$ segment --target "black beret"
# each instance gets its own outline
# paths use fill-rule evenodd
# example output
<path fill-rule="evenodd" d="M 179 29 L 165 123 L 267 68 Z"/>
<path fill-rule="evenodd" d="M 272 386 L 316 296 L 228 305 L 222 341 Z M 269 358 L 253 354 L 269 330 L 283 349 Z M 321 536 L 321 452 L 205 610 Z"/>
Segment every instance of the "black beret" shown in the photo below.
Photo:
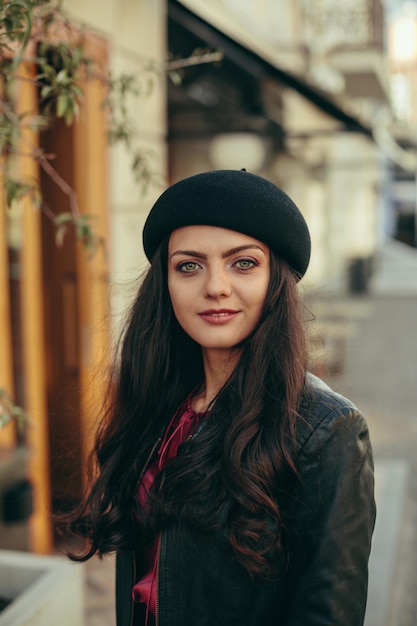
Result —
<path fill-rule="evenodd" d="M 146 221 L 143 232 L 143 244 L 146 257 L 151 261 L 160 243 L 173 231 L 184 226 L 197 225 L 217 226 L 244 233 L 268 245 L 277 255 L 288 263 L 298 277 L 302 277 L 307 269 L 310 257 L 311 245 L 309 231 L 303 216 L 295 204 L 286 193 L 273 183 L 259 176 L 244 171 L 230 170 L 217 170 L 195 175 L 177 182 L 167 189 L 154 204 Z"/>

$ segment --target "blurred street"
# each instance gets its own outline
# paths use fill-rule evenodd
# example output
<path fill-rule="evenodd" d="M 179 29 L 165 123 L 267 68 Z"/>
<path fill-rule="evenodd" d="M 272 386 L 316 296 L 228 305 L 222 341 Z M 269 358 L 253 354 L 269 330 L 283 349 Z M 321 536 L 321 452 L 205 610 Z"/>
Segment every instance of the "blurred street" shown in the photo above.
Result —
<path fill-rule="evenodd" d="M 417 467 L 417 251 L 394 241 L 387 246 L 378 260 L 368 294 L 328 303 L 327 315 L 332 312 L 346 329 L 346 343 L 335 372 L 324 377 L 331 386 L 353 400 L 365 415 L 369 425 L 374 451 L 376 471 L 376 495 L 378 514 L 370 565 L 370 582 L 366 626 L 415 626 L 417 622 L 417 485 L 412 479 Z M 327 304 L 320 302 L 320 314 Z"/>
<path fill-rule="evenodd" d="M 376 492 L 378 516 L 370 565 L 370 583 L 366 626 L 416 626 L 417 619 L 417 483 L 411 479 L 417 467 L 417 251 L 394 242 L 388 245 L 377 262 L 369 293 L 343 298 L 326 297 L 312 302 L 311 307 L 321 325 L 328 334 L 328 350 L 334 352 L 334 367 L 321 374 L 330 385 L 352 399 L 367 417 L 373 443 L 376 468 Z M 102 561 L 92 560 L 86 567 L 87 574 L 86 595 L 87 615 L 86 626 L 114 626 L 113 571 L 113 560 L 110 556 Z"/>

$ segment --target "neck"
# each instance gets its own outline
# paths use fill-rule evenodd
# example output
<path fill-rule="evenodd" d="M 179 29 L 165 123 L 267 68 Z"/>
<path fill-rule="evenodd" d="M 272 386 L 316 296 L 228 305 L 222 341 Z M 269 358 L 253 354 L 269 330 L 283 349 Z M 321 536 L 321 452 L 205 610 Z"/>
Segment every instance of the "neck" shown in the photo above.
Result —
<path fill-rule="evenodd" d="M 205 380 L 203 385 L 194 397 L 192 401 L 193 409 L 199 412 L 205 410 L 215 398 L 227 381 L 232 373 L 240 357 L 241 351 L 229 351 L 231 352 L 209 350 L 203 349 L 203 360 Z"/>

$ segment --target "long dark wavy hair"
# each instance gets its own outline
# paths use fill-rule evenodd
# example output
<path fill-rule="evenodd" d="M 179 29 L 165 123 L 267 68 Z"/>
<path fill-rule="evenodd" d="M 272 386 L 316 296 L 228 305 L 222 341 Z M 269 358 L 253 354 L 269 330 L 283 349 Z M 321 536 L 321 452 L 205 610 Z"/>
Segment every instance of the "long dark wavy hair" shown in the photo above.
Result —
<path fill-rule="evenodd" d="M 101 554 L 119 549 L 136 548 L 180 516 L 186 524 L 205 532 L 214 531 L 220 523 L 226 523 L 230 545 L 237 559 L 253 577 L 268 578 L 273 574 L 274 565 L 285 550 L 285 497 L 297 475 L 295 456 L 295 434 L 299 407 L 305 384 L 306 364 L 306 347 L 295 277 L 288 266 L 271 252 L 270 279 L 262 314 L 255 330 L 239 347 L 241 355 L 234 370 L 213 404 L 197 435 L 180 447 L 178 456 L 168 462 L 152 486 L 149 511 L 140 510 L 137 498 L 138 483 L 149 461 L 150 454 L 174 413 L 190 392 L 205 380 L 201 349 L 179 326 L 172 309 L 167 283 L 167 240 L 160 247 L 142 283 L 126 324 L 117 369 L 110 385 L 111 399 L 97 435 L 94 453 L 97 469 L 92 487 L 73 518 L 71 528 L 88 539 L 84 553 L 69 555 L 76 560 L 86 560 L 96 553 Z"/>

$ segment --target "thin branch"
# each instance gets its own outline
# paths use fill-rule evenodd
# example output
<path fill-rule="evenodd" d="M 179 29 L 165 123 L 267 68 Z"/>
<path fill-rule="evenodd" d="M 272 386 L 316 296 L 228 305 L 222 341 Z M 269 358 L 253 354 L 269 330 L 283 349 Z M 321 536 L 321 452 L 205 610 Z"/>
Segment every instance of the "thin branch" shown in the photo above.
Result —
<path fill-rule="evenodd" d="M 53 223 L 55 223 L 56 216 L 50 208 L 45 202 L 42 202 L 42 213 Z"/>
<path fill-rule="evenodd" d="M 224 54 L 220 52 L 214 52 L 201 55 L 192 56 L 188 58 L 167 62 L 164 67 L 168 71 L 173 71 L 184 68 L 198 65 L 202 64 L 211 63 L 223 60 Z"/>
<path fill-rule="evenodd" d="M 30 152 L 22 150 L 6 148 L 5 152 L 9 155 L 17 156 L 25 158 L 29 158 L 38 162 L 40 159 L 39 155 L 31 150 Z M 42 158 L 47 159 L 48 161 L 56 159 L 56 155 L 52 153 L 48 154 L 49 153 L 42 153 Z M 6 171 L 6 164 L 1 162 L 0 163 L 0 168 Z"/>
<path fill-rule="evenodd" d="M 42 152 L 38 151 L 34 151 L 34 157 L 42 168 L 69 199 L 71 213 L 76 217 L 80 216 L 77 193 L 75 191 L 61 176 L 57 171 L 50 163 Z"/>
<path fill-rule="evenodd" d="M 32 156 L 39 164 L 42 168 L 69 199 L 71 213 L 76 217 L 80 217 L 77 194 L 65 180 L 49 162 L 47 156 L 36 147 L 29 142 L 26 138 L 21 138 L 28 147 Z M 14 112 L 9 104 L 6 100 L 2 99 L 1 101 L 3 105 L 6 116 L 12 123 L 19 124 L 19 118 Z"/>
<path fill-rule="evenodd" d="M 144 73 L 152 74 L 153 73 L 158 74 L 161 72 L 172 72 L 181 69 L 194 66 L 222 61 L 224 58 L 223 52 L 217 51 L 175 60 L 166 63 L 162 65 L 162 71 L 157 65 L 150 67 L 145 63 L 140 71 L 131 75 L 137 77 L 142 77 Z M 97 72 L 93 70 L 91 73 L 91 77 L 101 81 L 109 87 L 111 85 L 112 81 L 111 77 Z"/>
<path fill-rule="evenodd" d="M 14 79 L 24 82 L 39 86 L 40 85 L 42 84 L 41 81 L 36 80 L 36 79 L 21 75 L 16 72 L 14 72 L 4 71 L 3 74 L 8 77 L 12 77 Z M 25 61 L 26 59 L 22 60 Z"/>

